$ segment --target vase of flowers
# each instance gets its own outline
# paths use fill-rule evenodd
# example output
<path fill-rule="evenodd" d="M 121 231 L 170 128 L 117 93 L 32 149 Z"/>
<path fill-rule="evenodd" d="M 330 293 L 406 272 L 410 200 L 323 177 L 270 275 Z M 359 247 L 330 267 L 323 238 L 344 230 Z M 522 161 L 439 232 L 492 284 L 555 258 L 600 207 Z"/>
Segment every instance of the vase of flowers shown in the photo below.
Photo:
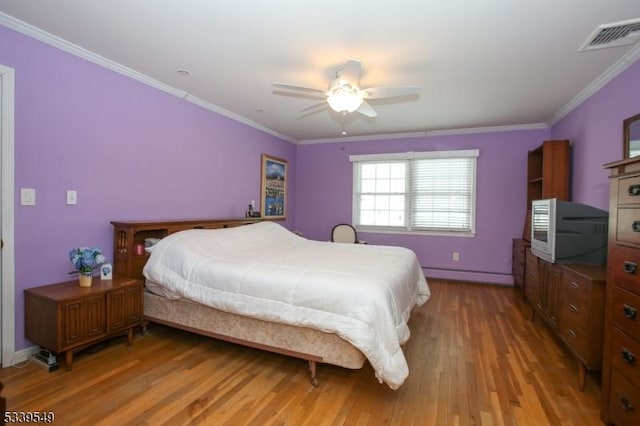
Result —
<path fill-rule="evenodd" d="M 105 258 L 99 248 L 80 247 L 70 250 L 69 255 L 70 260 L 79 274 L 79 282 L 81 287 L 90 287 L 92 283 L 93 270 L 105 262 Z"/>

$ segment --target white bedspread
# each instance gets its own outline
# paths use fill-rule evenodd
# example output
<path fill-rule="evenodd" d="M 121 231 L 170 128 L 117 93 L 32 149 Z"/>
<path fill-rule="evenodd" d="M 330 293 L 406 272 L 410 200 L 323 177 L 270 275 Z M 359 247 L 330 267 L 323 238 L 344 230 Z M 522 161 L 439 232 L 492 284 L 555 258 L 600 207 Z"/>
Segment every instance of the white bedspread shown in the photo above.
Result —
<path fill-rule="evenodd" d="M 408 340 L 410 333 L 407 324 L 412 308 L 425 302 L 431 294 L 416 256 L 411 250 L 399 247 L 333 243 L 307 240 L 272 222 L 262 222 L 255 224 L 217 230 L 189 230 L 170 235 L 156 245 L 144 269 L 145 278 L 165 287 L 167 295 L 186 298 L 225 311 L 271 321 L 309 327 L 337 334 L 361 350 L 376 371 L 376 377 L 393 389 L 399 388 L 408 376 L 408 367 L 400 345 Z"/>

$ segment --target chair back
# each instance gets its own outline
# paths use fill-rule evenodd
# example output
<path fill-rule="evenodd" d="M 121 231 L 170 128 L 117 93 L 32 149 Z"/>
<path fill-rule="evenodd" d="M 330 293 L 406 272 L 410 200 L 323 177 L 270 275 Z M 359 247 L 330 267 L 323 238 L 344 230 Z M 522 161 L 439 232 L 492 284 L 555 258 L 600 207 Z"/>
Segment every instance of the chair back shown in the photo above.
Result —
<path fill-rule="evenodd" d="M 334 226 L 332 230 L 331 239 L 332 242 L 345 243 L 358 243 L 357 233 L 354 227 L 349 224 L 343 223 Z"/>

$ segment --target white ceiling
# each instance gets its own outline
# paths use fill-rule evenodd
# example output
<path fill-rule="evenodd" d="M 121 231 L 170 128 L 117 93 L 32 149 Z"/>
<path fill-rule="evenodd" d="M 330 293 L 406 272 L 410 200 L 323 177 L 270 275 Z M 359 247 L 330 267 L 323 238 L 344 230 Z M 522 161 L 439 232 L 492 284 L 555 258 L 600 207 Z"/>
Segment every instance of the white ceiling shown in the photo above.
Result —
<path fill-rule="evenodd" d="M 188 93 L 192 101 L 295 142 L 339 138 L 344 126 L 349 137 L 442 131 L 489 127 L 552 124 L 573 108 L 614 70 L 639 56 L 640 44 L 583 52 L 577 51 L 598 25 L 640 18 L 640 0 L 406 0 L 392 1 L 198 0 L 0 0 L 0 11 L 6 14 L 1 22 L 15 18 L 69 42 L 166 85 L 178 95 Z M 315 102 L 311 99 L 274 94 L 273 81 L 323 88 L 349 58 L 363 62 L 362 87 L 409 85 L 421 87 L 419 98 L 371 101 L 379 116 L 372 120 L 355 113 L 345 117 L 325 110 L 299 118 L 299 110 Z M 179 68 L 191 72 L 187 77 L 178 74 Z"/>

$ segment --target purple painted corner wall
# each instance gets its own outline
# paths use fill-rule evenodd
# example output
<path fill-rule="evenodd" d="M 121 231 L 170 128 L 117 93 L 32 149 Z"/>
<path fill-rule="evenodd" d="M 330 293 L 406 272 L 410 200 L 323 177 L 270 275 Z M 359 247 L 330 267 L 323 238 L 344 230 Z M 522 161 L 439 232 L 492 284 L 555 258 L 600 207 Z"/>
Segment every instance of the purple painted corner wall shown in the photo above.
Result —
<path fill-rule="evenodd" d="M 552 138 L 572 140 L 572 153 L 573 161 L 572 186 L 573 200 L 608 210 L 609 191 L 608 172 L 602 168 L 603 164 L 623 159 L 623 120 L 640 113 L 640 60 L 638 60 L 593 95 L 552 128 Z"/>
<path fill-rule="evenodd" d="M 108 259 L 112 258 L 112 220 L 143 219 L 216 218 L 243 217 L 247 204 L 252 200 L 259 201 L 261 153 L 267 153 L 294 162 L 296 146 L 259 131 L 0 26 L 0 64 L 15 69 L 15 262 L 16 350 L 31 346 L 24 338 L 23 289 L 69 279 L 68 272 L 72 270 L 67 254 L 73 246 L 100 246 Z M 20 188 L 36 188 L 36 206 L 20 206 Z M 78 191 L 78 205 L 66 206 L 66 190 Z M 295 193 L 295 170 L 290 166 L 289 191 Z M 293 222 L 294 206 L 289 206 L 287 226 Z"/>
<path fill-rule="evenodd" d="M 24 339 L 23 289 L 64 280 L 71 268 L 66 252 L 77 245 L 101 246 L 109 258 L 112 248 L 112 220 L 241 217 L 249 200 L 259 200 L 261 152 L 289 160 L 288 192 L 289 198 L 286 227 L 299 230 L 308 238 L 326 240 L 334 223 L 351 221 L 351 154 L 478 148 L 477 234 L 474 238 L 370 233 L 360 235 L 370 243 L 401 245 L 415 250 L 427 275 L 507 284 L 511 282 L 511 240 L 522 236 L 525 212 L 526 153 L 546 139 L 571 139 L 573 144 L 573 200 L 607 209 L 608 181 L 601 164 L 622 158 L 622 120 L 640 112 L 640 62 L 635 63 L 550 129 L 437 136 L 296 146 L 0 26 L 0 64 L 15 69 L 15 255 L 16 350 L 27 348 L 32 344 Z M 20 188 L 36 188 L 36 207 L 19 205 Z M 78 206 L 66 206 L 66 190 L 78 190 Z M 461 253 L 459 262 L 451 261 L 453 250 Z"/>
<path fill-rule="evenodd" d="M 478 148 L 480 152 L 477 168 L 477 193 L 476 236 L 472 238 L 398 234 L 362 233 L 358 236 L 369 243 L 405 246 L 415 251 L 428 277 L 457 278 L 511 284 L 511 255 L 512 239 L 522 237 L 526 210 L 526 179 L 527 151 L 533 149 L 550 136 L 548 130 L 528 130 L 416 138 L 339 143 L 299 146 L 296 165 L 299 191 L 296 195 L 296 226 L 310 238 L 328 240 L 333 224 L 351 221 L 352 207 L 352 167 L 348 155 L 397 152 L 470 149 Z M 452 261 L 453 251 L 460 253 L 460 261 Z"/>

